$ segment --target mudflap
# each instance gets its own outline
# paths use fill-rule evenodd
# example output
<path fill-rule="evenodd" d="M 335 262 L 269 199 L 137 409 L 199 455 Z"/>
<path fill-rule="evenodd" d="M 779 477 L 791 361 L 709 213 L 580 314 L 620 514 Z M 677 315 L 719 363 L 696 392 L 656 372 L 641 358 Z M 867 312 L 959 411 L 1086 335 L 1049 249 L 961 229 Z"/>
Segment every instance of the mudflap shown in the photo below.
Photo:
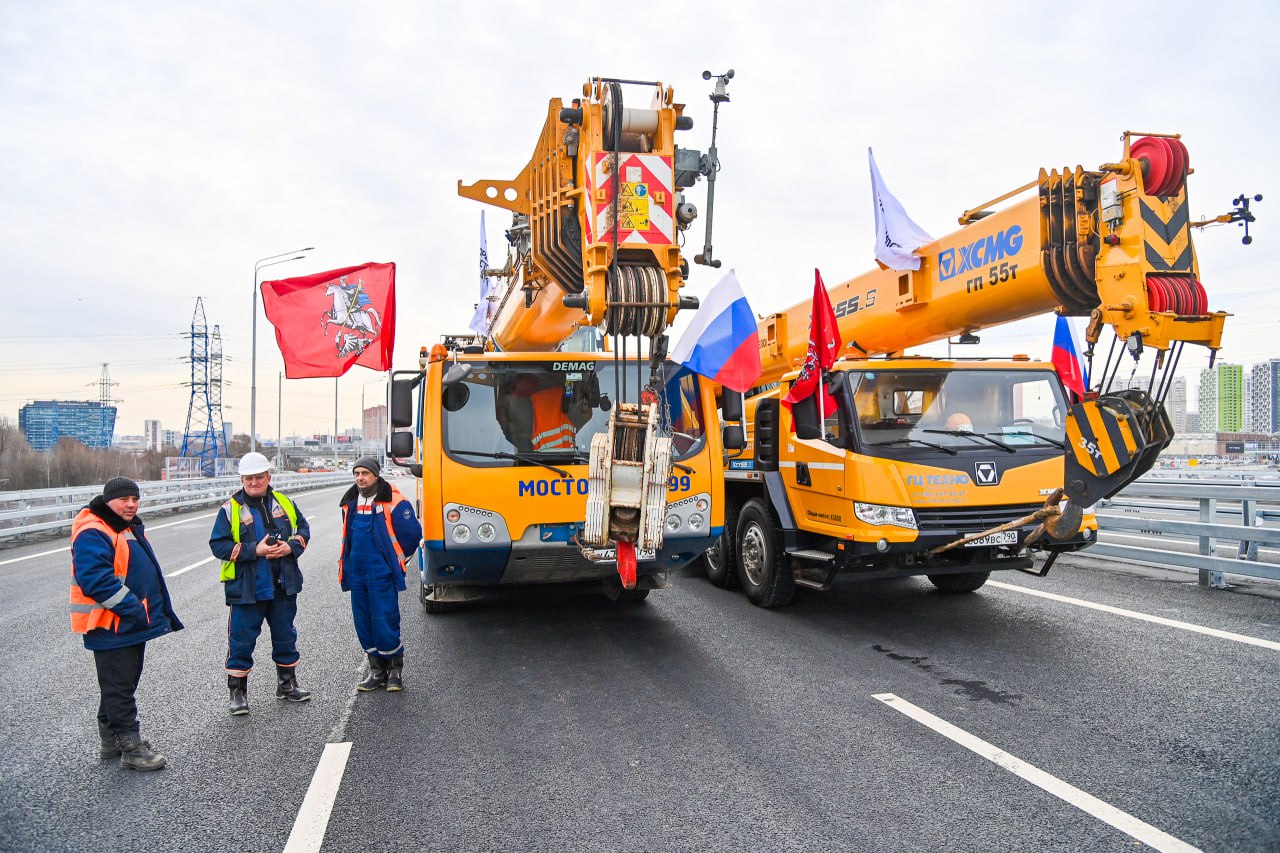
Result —
<path fill-rule="evenodd" d="M 1173 426 L 1163 406 L 1142 390 L 1130 389 L 1102 395 L 1072 406 L 1066 419 L 1065 495 L 1072 504 L 1082 509 L 1113 495 L 1150 470 L 1173 436 Z"/>

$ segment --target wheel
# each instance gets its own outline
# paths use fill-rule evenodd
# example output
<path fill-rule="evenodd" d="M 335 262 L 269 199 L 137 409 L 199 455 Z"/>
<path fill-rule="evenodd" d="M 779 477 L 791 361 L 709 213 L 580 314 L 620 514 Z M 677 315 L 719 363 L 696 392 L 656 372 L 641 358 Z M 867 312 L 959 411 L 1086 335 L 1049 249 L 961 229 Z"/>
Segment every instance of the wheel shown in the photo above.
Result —
<path fill-rule="evenodd" d="M 703 566 L 708 580 L 715 586 L 726 589 L 735 589 L 740 585 L 737 570 L 736 531 L 738 512 L 736 504 L 730 502 L 726 504 L 724 530 L 714 545 L 705 551 L 702 558 Z"/>
<path fill-rule="evenodd" d="M 939 591 L 946 593 L 966 593 L 973 592 L 982 587 L 989 578 L 990 572 L 971 572 L 967 573 L 928 575 L 929 579 Z"/>
<path fill-rule="evenodd" d="M 639 589 L 625 590 L 619 592 L 618 597 L 614 600 L 618 603 L 639 603 L 644 601 L 650 593 L 650 589 Z"/>
<path fill-rule="evenodd" d="M 736 527 L 737 568 L 739 580 L 748 598 L 756 605 L 767 608 L 784 606 L 790 602 L 794 594 L 794 579 L 789 563 L 778 547 L 775 523 L 771 513 L 760 499 L 752 499 L 743 506 Z"/>

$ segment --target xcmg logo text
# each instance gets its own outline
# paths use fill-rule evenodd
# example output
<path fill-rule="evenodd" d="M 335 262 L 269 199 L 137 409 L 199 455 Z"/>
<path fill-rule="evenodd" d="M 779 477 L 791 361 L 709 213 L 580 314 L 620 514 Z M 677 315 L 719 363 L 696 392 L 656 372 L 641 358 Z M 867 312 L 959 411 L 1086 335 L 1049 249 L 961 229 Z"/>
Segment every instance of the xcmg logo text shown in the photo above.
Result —
<path fill-rule="evenodd" d="M 908 486 L 945 485 L 966 485 L 972 481 L 967 474 L 959 473 L 947 475 L 907 475 L 906 480 Z"/>
<path fill-rule="evenodd" d="M 958 248 L 950 248 L 938 253 L 939 279 L 944 281 L 962 273 L 1017 255 L 1021 250 L 1024 240 L 1024 234 L 1020 225 L 1016 225 Z"/>

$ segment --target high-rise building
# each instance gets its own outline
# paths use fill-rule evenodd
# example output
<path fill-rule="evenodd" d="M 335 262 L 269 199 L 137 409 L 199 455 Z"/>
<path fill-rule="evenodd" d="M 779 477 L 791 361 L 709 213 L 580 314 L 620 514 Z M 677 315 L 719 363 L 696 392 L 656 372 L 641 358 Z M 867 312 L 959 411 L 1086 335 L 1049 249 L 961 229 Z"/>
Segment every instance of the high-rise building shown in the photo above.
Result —
<path fill-rule="evenodd" d="M 182 431 L 166 429 L 162 431 L 162 440 L 161 449 L 168 448 L 180 448 L 183 435 Z"/>
<path fill-rule="evenodd" d="M 1199 403 L 1200 429 L 1204 432 L 1241 432 L 1243 428 L 1244 398 L 1243 390 L 1243 366 L 1236 364 L 1219 363 L 1212 368 L 1201 371 L 1200 379 L 1200 399 Z"/>
<path fill-rule="evenodd" d="M 1200 416 L 1199 412 L 1187 412 L 1185 417 L 1186 433 L 1195 434 L 1201 433 L 1200 424 Z"/>
<path fill-rule="evenodd" d="M 386 404 L 382 404 L 364 409 L 363 414 L 362 437 L 363 441 L 367 447 L 378 446 L 385 442 L 388 428 L 388 412 Z"/>
<path fill-rule="evenodd" d="M 1246 431 L 1269 434 L 1280 432 L 1280 359 L 1272 359 L 1251 367 L 1247 384 L 1247 407 L 1245 415 Z"/>
<path fill-rule="evenodd" d="M 52 401 L 35 401 L 22 407 L 19 412 L 19 427 L 33 449 L 39 451 L 49 450 L 63 437 L 73 438 L 92 448 L 110 448 L 112 441 L 117 409 L 97 401 Z"/>
<path fill-rule="evenodd" d="M 160 421 L 155 419 L 146 419 L 144 422 L 144 429 L 143 433 L 146 451 L 160 451 L 163 447 L 163 436 L 164 430 L 162 430 Z"/>

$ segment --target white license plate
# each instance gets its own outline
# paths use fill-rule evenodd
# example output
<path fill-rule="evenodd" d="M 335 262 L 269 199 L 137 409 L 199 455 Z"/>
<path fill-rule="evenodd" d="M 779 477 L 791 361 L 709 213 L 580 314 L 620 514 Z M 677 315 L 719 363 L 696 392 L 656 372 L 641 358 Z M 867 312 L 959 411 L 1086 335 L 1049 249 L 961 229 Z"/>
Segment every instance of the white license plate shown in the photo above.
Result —
<path fill-rule="evenodd" d="M 966 543 L 965 547 L 982 547 L 1000 545 L 1016 545 L 1018 540 L 1017 531 L 1010 530 L 990 534 L 975 540 Z"/>
<path fill-rule="evenodd" d="M 586 558 L 594 562 L 611 563 L 616 561 L 616 550 L 612 548 L 605 548 L 603 549 L 586 549 L 582 552 Z M 636 555 L 637 561 L 653 561 L 656 557 L 656 552 L 652 549 L 636 549 Z"/>

